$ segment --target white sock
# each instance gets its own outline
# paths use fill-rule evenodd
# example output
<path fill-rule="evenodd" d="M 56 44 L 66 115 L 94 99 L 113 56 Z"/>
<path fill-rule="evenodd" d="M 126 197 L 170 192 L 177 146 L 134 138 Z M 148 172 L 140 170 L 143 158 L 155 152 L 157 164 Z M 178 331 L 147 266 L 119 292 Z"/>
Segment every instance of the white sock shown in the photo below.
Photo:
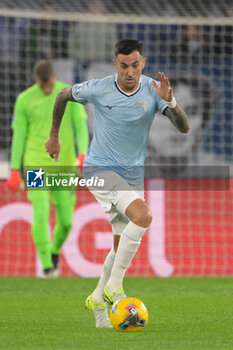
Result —
<path fill-rule="evenodd" d="M 120 288 L 122 288 L 122 284 L 125 273 L 137 251 L 140 245 L 141 238 L 147 229 L 139 226 L 130 221 L 121 236 L 118 248 L 116 254 L 110 277 L 107 283 L 107 289 L 110 293 L 114 292 Z"/>
<path fill-rule="evenodd" d="M 115 256 L 115 252 L 113 248 L 112 248 L 110 252 L 108 254 L 105 260 L 103 267 L 103 271 L 99 280 L 96 288 L 92 294 L 92 295 L 94 302 L 99 303 L 103 303 L 104 301 L 103 297 L 102 296 L 104 287 L 106 284 L 110 276 L 111 272 L 114 262 Z"/>

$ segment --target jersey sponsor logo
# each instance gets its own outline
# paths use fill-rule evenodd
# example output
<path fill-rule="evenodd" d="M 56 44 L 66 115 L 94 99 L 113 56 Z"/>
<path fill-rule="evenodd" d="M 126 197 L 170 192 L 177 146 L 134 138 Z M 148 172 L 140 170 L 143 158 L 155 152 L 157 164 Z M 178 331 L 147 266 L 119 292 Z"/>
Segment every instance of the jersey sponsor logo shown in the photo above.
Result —
<path fill-rule="evenodd" d="M 27 177 L 26 186 L 29 188 L 33 188 L 44 187 L 44 172 L 41 167 L 41 169 L 37 170 L 27 170 Z"/>
<path fill-rule="evenodd" d="M 143 106 L 145 112 L 146 110 L 147 112 L 147 107 L 148 105 L 151 101 L 152 100 L 149 100 L 145 101 L 138 101 L 136 102 Z"/>
<path fill-rule="evenodd" d="M 105 107 L 109 109 L 110 110 L 115 107 L 116 107 L 116 105 L 110 106 L 112 105 L 106 105 Z"/>

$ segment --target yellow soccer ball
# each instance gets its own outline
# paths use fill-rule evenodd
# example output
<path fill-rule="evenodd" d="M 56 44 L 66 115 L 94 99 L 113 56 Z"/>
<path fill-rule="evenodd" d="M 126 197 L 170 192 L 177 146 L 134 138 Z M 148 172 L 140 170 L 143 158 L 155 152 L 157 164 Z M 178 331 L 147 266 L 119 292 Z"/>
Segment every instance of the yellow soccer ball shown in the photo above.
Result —
<path fill-rule="evenodd" d="M 117 331 L 122 332 L 137 332 L 142 331 L 145 327 L 148 321 L 148 311 L 146 307 L 142 301 L 137 298 L 131 297 L 126 297 L 114 303 L 110 312 L 110 318 L 112 325 Z"/>

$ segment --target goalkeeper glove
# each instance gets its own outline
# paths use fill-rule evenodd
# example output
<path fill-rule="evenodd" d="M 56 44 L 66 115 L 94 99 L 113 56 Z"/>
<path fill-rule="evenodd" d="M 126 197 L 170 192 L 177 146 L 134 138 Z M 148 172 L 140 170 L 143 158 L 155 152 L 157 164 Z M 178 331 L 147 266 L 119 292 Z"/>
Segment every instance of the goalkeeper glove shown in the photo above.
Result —
<path fill-rule="evenodd" d="M 80 153 L 76 159 L 76 163 L 79 168 L 82 174 L 83 172 L 83 166 L 86 154 L 85 153 L 81 153 L 81 155 Z"/>
<path fill-rule="evenodd" d="M 11 191 L 16 192 L 23 188 L 19 185 L 22 183 L 23 183 L 23 179 L 21 178 L 19 170 L 15 169 L 12 169 L 10 173 L 10 175 L 7 181 L 6 180 L 6 185 Z"/>

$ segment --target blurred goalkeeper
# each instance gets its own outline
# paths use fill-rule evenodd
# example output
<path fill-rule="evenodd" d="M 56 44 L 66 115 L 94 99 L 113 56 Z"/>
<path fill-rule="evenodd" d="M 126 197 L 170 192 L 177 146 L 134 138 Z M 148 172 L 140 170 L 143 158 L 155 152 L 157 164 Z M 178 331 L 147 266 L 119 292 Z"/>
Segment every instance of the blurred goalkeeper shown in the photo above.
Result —
<path fill-rule="evenodd" d="M 164 73 L 158 72 L 159 82 L 142 74 L 146 60 L 143 54 L 143 45 L 140 41 L 131 39 L 123 39 L 115 45 L 115 55 L 114 62 L 117 74 L 100 80 L 92 80 L 63 89 L 57 97 L 54 109 L 52 129 L 46 147 L 51 157 L 57 161 L 60 147 L 58 137 L 60 123 L 68 101 L 74 101 L 82 103 L 92 102 L 95 108 L 95 122 L 94 135 L 84 163 L 84 177 L 88 178 L 94 175 L 100 176 L 106 180 L 107 187 L 105 191 L 90 188 L 91 192 L 109 215 L 113 233 L 113 246 L 104 263 L 103 272 L 96 288 L 86 301 L 87 308 L 92 311 L 98 328 L 110 328 L 111 324 L 108 316 L 106 302 L 112 304 L 125 296 L 123 288 L 123 280 L 125 273 L 138 249 L 142 238 L 152 221 L 152 212 L 144 200 L 144 161 L 149 130 L 155 114 L 158 110 L 167 117 L 180 132 L 185 133 L 189 132 L 189 126 L 185 112 L 177 104 L 168 79 Z"/>
<path fill-rule="evenodd" d="M 11 170 L 9 178 L 6 183 L 12 191 L 17 192 L 20 188 L 23 180 L 20 175 L 21 162 L 23 157 L 24 166 L 35 166 L 39 169 L 42 166 L 54 166 L 54 163 L 46 151 L 44 144 L 49 135 L 52 119 L 52 113 L 57 93 L 62 89 L 66 88 L 67 84 L 56 80 L 57 77 L 50 62 L 48 61 L 39 61 L 34 68 L 34 72 L 35 84 L 20 94 L 17 99 L 14 110 L 14 119 L 12 124 L 13 132 L 13 136 L 11 152 Z M 59 275 L 59 253 L 62 245 L 70 231 L 72 225 L 72 221 L 75 202 L 75 193 L 72 191 L 34 191 L 28 191 L 28 196 L 33 208 L 33 219 L 32 232 L 35 245 L 42 264 L 44 277 L 55 277 Z M 82 166 L 89 143 L 89 137 L 86 123 L 87 115 L 83 106 L 78 103 L 69 103 L 66 110 L 64 117 L 63 127 L 60 134 L 61 148 L 60 158 L 58 164 L 60 166 L 75 166 L 79 162 L 80 168 Z M 50 195 L 56 210 L 56 224 L 54 230 L 52 246 L 50 240 L 48 229 L 48 223 L 50 208 Z M 76 161 L 75 141 L 75 137 L 79 154 Z"/>

